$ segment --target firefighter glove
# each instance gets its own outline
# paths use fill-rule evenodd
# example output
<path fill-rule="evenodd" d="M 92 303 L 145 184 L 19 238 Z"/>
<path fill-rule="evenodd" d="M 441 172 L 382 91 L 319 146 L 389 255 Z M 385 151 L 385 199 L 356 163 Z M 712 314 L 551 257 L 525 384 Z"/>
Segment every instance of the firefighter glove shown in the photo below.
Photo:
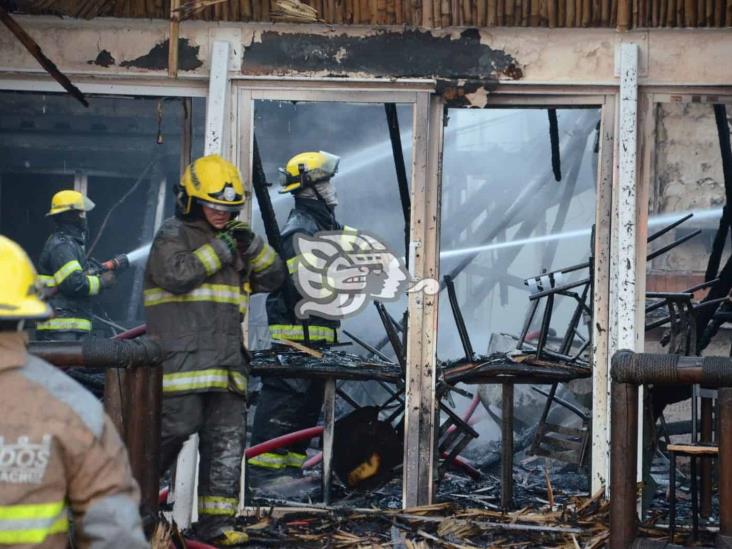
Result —
<path fill-rule="evenodd" d="M 254 237 L 254 234 L 247 223 L 235 219 L 228 222 L 225 228 L 233 237 L 237 242 L 238 247 L 240 251 L 245 251 L 250 245 Z"/>
<path fill-rule="evenodd" d="M 237 242 L 231 232 L 227 230 L 223 230 L 216 235 L 217 240 L 218 239 L 226 245 L 233 257 L 237 252 Z"/>
<path fill-rule="evenodd" d="M 99 276 L 101 288 L 105 289 L 114 286 L 116 283 L 116 277 L 113 271 L 105 271 Z"/>

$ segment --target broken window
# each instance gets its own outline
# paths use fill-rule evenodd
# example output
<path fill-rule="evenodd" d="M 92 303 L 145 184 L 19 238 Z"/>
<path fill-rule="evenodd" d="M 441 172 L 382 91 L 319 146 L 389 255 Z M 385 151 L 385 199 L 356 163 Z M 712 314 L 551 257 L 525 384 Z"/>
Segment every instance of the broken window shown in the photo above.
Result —
<path fill-rule="evenodd" d="M 729 356 L 732 337 L 728 296 L 732 286 L 728 222 L 724 218 L 732 191 L 732 151 L 730 147 L 730 113 L 725 105 L 694 101 L 680 95 L 674 102 L 660 102 L 655 105 L 654 148 L 649 169 L 649 187 L 645 311 L 645 351 L 663 354 Z M 665 486 L 669 481 L 669 443 L 715 444 L 713 410 L 716 391 L 699 387 L 656 385 L 646 389 L 644 416 L 644 504 L 655 510 L 666 510 Z M 711 482 L 711 462 L 702 459 L 698 470 L 701 474 L 701 516 L 709 519 L 712 507 Z M 691 472 L 687 459 L 681 458 L 677 485 L 687 484 Z M 688 508 L 679 506 L 677 524 L 687 519 Z M 729 163 L 730 171 L 725 182 L 724 161 Z"/>
<path fill-rule="evenodd" d="M 531 378 L 531 361 L 523 358 L 537 355 L 545 363 L 556 361 L 589 371 L 592 347 L 590 343 L 592 227 L 595 222 L 599 109 L 492 109 L 476 110 L 451 109 L 445 130 L 442 190 L 440 269 L 444 290 L 440 302 L 438 358 L 449 367 L 465 363 L 521 364 Z M 549 452 L 537 429 L 551 387 L 515 386 L 515 430 L 524 435 L 515 450 L 528 450 L 587 464 L 588 413 L 591 406 L 591 381 L 584 379 L 555 393 L 577 410 L 553 404 L 549 410 L 548 422 L 576 428 L 574 435 L 558 434 L 557 452 Z M 481 443 L 497 439 L 500 433 L 501 385 L 462 385 L 476 396 L 472 407 L 465 396 L 454 395 L 458 416 L 479 405 L 471 420 L 479 434 Z M 459 329 L 455 303 L 464 321 L 465 329 Z M 490 455 L 484 451 L 472 454 L 483 462 Z M 449 300 L 450 284 L 454 285 L 454 298 Z"/>
<path fill-rule="evenodd" d="M 86 251 L 100 262 L 130 251 L 135 261 L 130 271 L 120 274 L 116 288 L 100 295 L 95 302 L 95 329 L 102 335 L 110 335 L 121 329 L 142 323 L 144 316 L 141 299 L 145 252 L 139 249 L 150 243 L 160 222 L 173 213 L 172 185 L 178 181 L 181 167 L 181 155 L 196 157 L 203 153 L 204 99 L 90 96 L 88 109 L 67 95 L 47 93 L 0 92 L 0 232 L 19 242 L 35 263 L 54 224 L 46 216 L 53 194 L 61 189 L 76 189 L 87 194 L 97 206 L 88 216 L 89 232 Z M 192 118 L 192 140 L 182 139 L 185 118 Z"/>
<path fill-rule="evenodd" d="M 324 151 L 340 157 L 337 175 L 333 178 L 338 200 L 335 215 L 339 223 L 369 233 L 401 259 L 405 256 L 405 223 L 390 136 L 384 104 L 265 101 L 255 101 L 254 131 L 267 180 L 271 184 L 270 194 L 280 231 L 284 228 L 294 203 L 293 195 L 280 193 L 280 169 L 285 167 L 289 159 L 300 153 Z M 389 354 L 392 350 L 383 344 L 384 329 L 373 305 L 369 305 L 356 315 L 342 321 L 342 328 Z M 411 175 L 412 123 L 411 106 L 396 106 L 408 186 Z M 266 345 L 267 320 L 261 297 L 252 301 L 250 323 L 250 340 L 255 348 Z M 406 306 L 406 296 L 385 305 L 391 315 L 400 321 Z M 265 233 L 258 205 L 255 200 L 252 219 L 254 230 L 260 234 Z M 363 351 L 362 347 L 352 346 L 348 350 L 359 353 Z"/>
<path fill-rule="evenodd" d="M 339 325 L 337 341 L 315 365 L 334 364 L 342 371 L 367 369 L 375 362 L 392 372 L 389 383 L 373 380 L 348 381 L 338 376 L 332 469 L 344 485 L 359 492 L 352 497 L 369 498 L 368 491 L 398 476 L 394 468 L 401 464 L 403 397 L 390 398 L 402 388 L 393 382 L 403 359 L 390 344 L 385 326 L 404 342 L 407 301 L 402 282 L 407 280 L 405 257 L 412 151 L 412 106 L 400 104 L 254 100 L 253 183 L 261 201 L 253 201 L 252 224 L 258 234 L 286 231 L 296 237 L 285 237 L 284 254 L 299 295 L 288 295 L 286 289 L 273 296 L 255 295 L 250 302 L 249 333 L 251 349 L 262 349 L 286 339 L 312 347 L 333 343 L 333 327 Z M 325 412 L 321 421 L 321 394 L 324 410 L 331 410 L 331 383 L 308 379 L 307 375 L 279 381 L 265 376 L 253 415 L 252 444 L 286 433 L 273 432 L 286 426 L 288 433 L 328 422 Z M 317 498 L 317 476 L 307 475 L 307 481 L 289 489 L 259 483 L 255 490 L 260 497 Z M 398 501 L 401 495 L 397 479 L 376 499 L 367 499 L 369 505 Z M 266 192 L 257 189 L 259 160 L 270 186 Z M 313 184 L 293 195 L 289 190 L 299 189 L 306 174 L 313 173 Z M 312 468 L 319 459 L 315 450 L 310 448 L 306 469 Z M 307 369 L 308 353 L 288 362 Z M 306 325 L 289 311 L 293 309 L 311 315 Z M 270 200 L 277 227 L 261 205 Z M 328 184 L 318 184 L 319 177 L 328 178 L 337 164 L 337 171 Z M 249 471 L 257 472 L 257 463 L 250 460 Z M 403 169 L 396 170 L 395 148 L 398 157 Z M 328 228 L 343 231 L 340 235 L 329 234 Z M 260 418 L 269 417 L 266 431 Z M 300 214 L 290 217 L 296 203 Z M 300 237 L 307 233 L 307 248 Z M 329 502 L 330 492 L 322 497 Z M 276 398 L 285 403 L 274 405 Z"/>
<path fill-rule="evenodd" d="M 713 105 L 697 103 L 659 103 L 656 110 L 655 159 L 650 187 L 648 232 L 649 236 L 646 286 L 648 311 L 645 349 L 649 352 L 676 352 L 682 354 L 695 354 L 697 348 L 706 354 L 722 356 L 729 354 L 730 338 L 728 328 L 722 325 L 714 337 L 702 335 L 703 327 L 693 336 L 687 328 L 694 318 L 686 317 L 690 303 L 700 301 L 708 291 L 708 287 L 694 290 L 693 296 L 661 296 L 657 294 L 682 293 L 703 285 L 725 202 L 725 188 L 719 140 Z M 722 239 L 719 257 L 709 273 L 710 280 L 716 278 L 727 262 L 729 250 Z M 696 316 L 706 323 L 714 313 L 700 308 Z M 669 307 L 678 312 L 671 322 Z"/>

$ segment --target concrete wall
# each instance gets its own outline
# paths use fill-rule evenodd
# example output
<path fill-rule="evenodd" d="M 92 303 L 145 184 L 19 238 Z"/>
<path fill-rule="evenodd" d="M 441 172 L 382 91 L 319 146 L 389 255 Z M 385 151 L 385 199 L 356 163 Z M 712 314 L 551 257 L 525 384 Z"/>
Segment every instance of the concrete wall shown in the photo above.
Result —
<path fill-rule="evenodd" d="M 650 211 L 657 214 L 721 208 L 725 201 L 724 185 L 719 144 L 712 104 L 686 103 L 661 103 L 657 109 L 655 164 L 655 178 L 653 182 Z M 703 234 L 655 260 L 652 265 L 652 271 L 687 273 L 704 273 L 711 248 L 712 239 L 718 225 L 718 216 L 707 219 L 692 219 L 681 227 L 702 228 Z M 675 231 L 675 237 L 682 236 L 689 229 Z"/>
<path fill-rule="evenodd" d="M 688 103 L 662 103 L 657 106 L 654 174 L 649 211 L 656 214 L 718 209 L 726 202 L 718 136 L 712 104 Z M 663 240 L 651 245 L 654 249 L 697 228 L 702 229 L 702 234 L 656 259 L 649 265 L 647 289 L 654 291 L 679 291 L 703 282 L 713 239 L 717 229 L 719 216 L 715 215 L 705 219 L 691 219 Z M 728 355 L 730 350 L 730 330 L 723 328 L 705 351 L 706 355 Z M 657 343 L 665 330 L 659 329 L 646 335 L 646 351 L 667 352 Z M 722 266 L 729 253 L 722 258 Z M 697 300 L 704 294 L 696 294 Z"/>

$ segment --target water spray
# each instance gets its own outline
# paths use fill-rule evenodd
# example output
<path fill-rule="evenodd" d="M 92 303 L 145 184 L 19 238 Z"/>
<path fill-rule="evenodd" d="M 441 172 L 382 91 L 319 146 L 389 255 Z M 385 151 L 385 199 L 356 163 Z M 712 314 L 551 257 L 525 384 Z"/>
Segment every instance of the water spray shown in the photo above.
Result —
<path fill-rule="evenodd" d="M 542 235 L 532 237 L 475 246 L 445 251 L 440 253 L 441 259 L 447 259 L 464 255 L 473 254 L 499 249 L 540 243 L 559 240 L 588 236 L 592 233 L 590 228 L 584 228 L 552 234 Z M 682 212 L 677 212 L 658 215 L 651 217 L 648 222 L 648 227 L 665 225 L 691 213 L 696 220 L 718 219 L 722 213 L 722 208 L 709 208 L 711 209 L 693 210 Z"/>
<path fill-rule="evenodd" d="M 130 264 L 134 264 L 143 260 L 146 259 L 149 254 L 151 247 L 151 243 L 148 243 L 142 246 L 141 246 L 130 252 L 126 255 L 128 260 Z"/>

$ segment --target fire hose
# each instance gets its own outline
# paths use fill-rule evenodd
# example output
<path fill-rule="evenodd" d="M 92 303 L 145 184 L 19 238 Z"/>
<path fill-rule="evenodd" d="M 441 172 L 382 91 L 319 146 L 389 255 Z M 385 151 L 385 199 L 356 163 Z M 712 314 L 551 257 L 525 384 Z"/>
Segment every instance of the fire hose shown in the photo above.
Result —
<path fill-rule="evenodd" d="M 97 276 L 105 272 L 112 271 L 121 272 L 129 268 L 130 264 L 128 256 L 124 254 L 120 254 L 109 260 L 102 262 L 103 263 L 92 262 L 92 266 L 86 272 L 86 274 Z M 43 289 L 43 292 L 46 298 L 52 297 L 59 292 L 58 286 L 49 286 Z"/>

